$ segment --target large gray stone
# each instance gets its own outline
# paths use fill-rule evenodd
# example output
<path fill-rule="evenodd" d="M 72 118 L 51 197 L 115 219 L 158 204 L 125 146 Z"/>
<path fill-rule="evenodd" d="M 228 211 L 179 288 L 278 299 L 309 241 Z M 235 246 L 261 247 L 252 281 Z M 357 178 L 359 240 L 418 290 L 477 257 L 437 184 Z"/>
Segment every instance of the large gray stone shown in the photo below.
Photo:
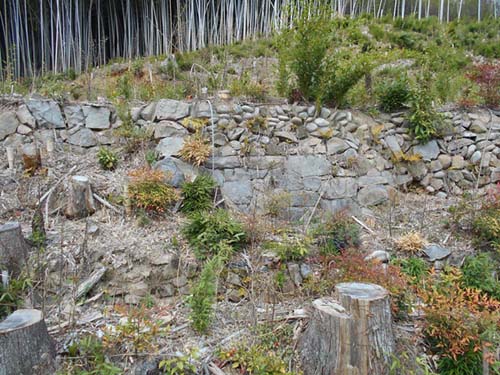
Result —
<path fill-rule="evenodd" d="M 187 103 L 175 100 L 167 99 L 162 99 L 156 104 L 155 115 L 154 117 L 157 121 L 162 120 L 171 120 L 176 121 L 189 116 L 190 110 L 190 105 Z"/>
<path fill-rule="evenodd" d="M 301 177 L 320 176 L 331 174 L 332 170 L 330 162 L 324 157 L 320 156 L 311 155 L 307 155 L 301 156 L 295 155 L 289 157 L 285 162 L 285 169 L 288 174 L 295 174 Z"/>
<path fill-rule="evenodd" d="M 97 139 L 93 131 L 87 128 L 82 128 L 68 138 L 67 142 L 74 145 L 86 148 L 92 147 L 97 145 Z"/>
<path fill-rule="evenodd" d="M 253 189 L 250 180 L 243 180 L 239 181 L 232 181 L 226 182 L 222 185 L 221 190 L 223 197 L 228 200 L 234 204 L 239 205 L 246 205 L 250 204 L 253 194 Z"/>
<path fill-rule="evenodd" d="M 157 139 L 173 137 L 182 137 L 188 135 L 188 132 L 186 128 L 174 121 L 169 121 L 165 120 L 160 122 L 153 125 L 154 133 L 154 138 Z"/>
<path fill-rule="evenodd" d="M 451 254 L 451 251 L 448 249 L 435 244 L 430 244 L 432 245 L 427 246 L 423 251 L 428 257 L 430 261 L 442 260 L 443 259 L 447 257 Z"/>
<path fill-rule="evenodd" d="M 328 155 L 332 155 L 344 152 L 345 151 L 349 148 L 349 145 L 343 140 L 339 138 L 331 138 L 327 143 L 327 151 Z"/>
<path fill-rule="evenodd" d="M 171 157 L 167 157 L 159 161 L 154 164 L 153 169 L 160 170 L 165 173 L 168 183 L 174 187 L 179 188 L 185 180 L 191 181 L 199 174 L 199 170 L 190 164 L 183 161 L 179 159 Z"/>
<path fill-rule="evenodd" d="M 433 140 L 425 144 L 414 146 L 412 150 L 414 155 L 421 155 L 423 160 L 428 161 L 430 161 L 436 159 L 439 155 L 440 151 L 439 146 L 436 140 Z"/>
<path fill-rule="evenodd" d="M 402 151 L 397 138 L 398 137 L 390 135 L 392 136 L 386 136 L 385 140 L 387 147 L 391 150 L 394 155 L 401 155 Z"/>
<path fill-rule="evenodd" d="M 31 99 L 26 101 L 26 105 L 33 116 L 36 120 L 38 126 L 44 128 L 51 128 L 60 129 L 65 128 L 65 124 L 59 105 L 55 101 L 49 100 L 45 100 Z"/>
<path fill-rule="evenodd" d="M 92 106 L 84 106 L 83 111 L 85 118 L 85 123 L 87 128 L 92 129 L 101 130 L 110 128 L 110 120 L 111 114 L 110 109 L 106 107 Z"/>
<path fill-rule="evenodd" d="M 328 181 L 324 183 L 323 190 L 323 197 L 326 199 L 335 199 L 352 197 L 356 195 L 358 187 L 358 185 L 355 178 L 333 178 Z"/>
<path fill-rule="evenodd" d="M 237 168 L 241 166 L 241 162 L 239 157 L 237 156 L 228 156 L 226 157 L 217 157 L 209 158 L 205 164 L 208 168 L 211 168 L 212 166 L 216 169 Z"/>
<path fill-rule="evenodd" d="M 361 189 L 358 194 L 358 201 L 361 205 L 366 206 L 374 206 L 383 203 L 389 199 L 388 191 L 387 191 L 386 187 L 379 185 L 375 185 L 373 186 L 369 186 Z"/>
<path fill-rule="evenodd" d="M 66 122 L 69 128 L 71 128 L 79 126 L 84 126 L 85 124 L 85 117 L 82 109 L 80 105 L 74 104 L 76 105 L 68 105 L 64 107 L 64 115 L 65 113 Z"/>
<path fill-rule="evenodd" d="M 15 111 L 9 111 L 0 113 L 0 140 L 4 139 L 8 136 L 15 133 L 17 129 L 20 124 L 16 115 Z"/>
<path fill-rule="evenodd" d="M 165 157 L 172 156 L 176 156 L 182 148 L 184 144 L 184 138 L 180 137 L 171 137 L 169 138 L 165 138 L 160 141 L 156 148 L 156 149 L 161 155 Z"/>
<path fill-rule="evenodd" d="M 26 105 L 24 104 L 18 108 L 17 112 L 17 116 L 19 120 L 22 124 L 26 125 L 32 128 L 36 128 L 36 120 L 28 109 Z"/>

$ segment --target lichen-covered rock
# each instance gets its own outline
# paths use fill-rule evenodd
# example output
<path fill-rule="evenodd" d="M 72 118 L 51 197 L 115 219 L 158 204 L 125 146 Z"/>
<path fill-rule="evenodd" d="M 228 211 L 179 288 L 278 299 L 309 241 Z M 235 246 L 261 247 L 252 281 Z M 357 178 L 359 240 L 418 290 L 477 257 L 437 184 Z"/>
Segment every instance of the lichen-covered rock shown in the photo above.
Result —
<path fill-rule="evenodd" d="M 86 148 L 93 147 L 97 145 L 97 140 L 96 136 L 92 130 L 87 128 L 82 128 L 77 131 L 71 135 L 69 137 L 67 141 L 70 144 Z"/>

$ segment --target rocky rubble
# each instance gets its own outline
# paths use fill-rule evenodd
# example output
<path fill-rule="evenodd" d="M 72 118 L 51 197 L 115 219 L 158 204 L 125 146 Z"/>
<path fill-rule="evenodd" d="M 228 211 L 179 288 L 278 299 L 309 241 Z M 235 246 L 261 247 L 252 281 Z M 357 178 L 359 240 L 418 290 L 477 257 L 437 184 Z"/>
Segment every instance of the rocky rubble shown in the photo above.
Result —
<path fill-rule="evenodd" d="M 271 198 L 285 194 L 289 197 L 291 207 L 288 214 L 293 218 L 299 218 L 316 206 L 330 211 L 349 205 L 352 209 L 380 204 L 388 200 L 393 189 L 405 189 L 412 185 L 419 185 L 429 193 L 440 196 L 457 195 L 476 187 L 484 189 L 500 181 L 500 114 L 479 110 L 468 113 L 459 111 L 443 112 L 447 132 L 443 137 L 424 144 L 417 143 L 409 133 L 404 113 L 382 114 L 374 118 L 359 112 L 291 105 L 266 105 L 244 104 L 231 101 L 201 101 L 185 102 L 166 99 L 131 109 L 132 118 L 138 126 L 150 129 L 158 142 L 157 151 L 164 158 L 155 166 L 173 173 L 172 183 L 177 186 L 201 171 L 178 159 L 178 154 L 186 137 L 193 131 L 182 124 L 186 117 L 207 118 L 208 124 L 204 130 L 208 139 L 213 140 L 213 155 L 205 165 L 205 169 L 212 169 L 227 203 L 242 211 L 265 210 Z M 24 144 L 56 135 L 56 141 L 87 148 L 114 142 L 112 129 L 121 125 L 115 110 L 111 105 L 83 103 L 60 104 L 52 100 L 26 99 L 23 104 L 0 113 L 0 140 L 4 146 L 20 147 Z"/>

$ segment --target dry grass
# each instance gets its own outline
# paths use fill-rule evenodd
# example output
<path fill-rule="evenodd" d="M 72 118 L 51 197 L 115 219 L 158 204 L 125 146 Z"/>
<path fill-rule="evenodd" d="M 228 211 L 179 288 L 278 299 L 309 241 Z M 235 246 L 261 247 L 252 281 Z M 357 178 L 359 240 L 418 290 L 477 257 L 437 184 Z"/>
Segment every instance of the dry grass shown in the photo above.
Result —
<path fill-rule="evenodd" d="M 406 253 L 415 254 L 422 250 L 425 245 L 426 247 L 427 242 L 420 232 L 413 231 L 406 234 L 395 240 L 395 246 L 396 250 Z"/>

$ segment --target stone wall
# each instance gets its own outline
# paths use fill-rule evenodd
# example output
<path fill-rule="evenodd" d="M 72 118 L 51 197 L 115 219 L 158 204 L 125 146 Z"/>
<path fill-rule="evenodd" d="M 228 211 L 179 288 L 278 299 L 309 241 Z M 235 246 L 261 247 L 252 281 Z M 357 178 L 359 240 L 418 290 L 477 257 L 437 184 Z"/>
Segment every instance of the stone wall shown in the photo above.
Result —
<path fill-rule="evenodd" d="M 426 144 L 418 144 L 409 134 L 404 113 L 381 114 L 373 118 L 357 111 L 336 110 L 295 105 L 265 105 L 243 104 L 228 100 L 182 102 L 166 99 L 131 108 L 132 119 L 138 126 L 150 128 L 157 143 L 157 150 L 163 159 L 157 163 L 156 167 L 173 173 L 171 183 L 178 187 L 183 180 L 201 171 L 177 158 L 177 154 L 185 140 L 192 132 L 183 120 L 189 117 L 209 119 L 209 125 L 204 130 L 208 138 L 212 138 L 212 119 L 214 146 L 213 157 L 205 164 L 205 169 L 214 169 L 214 175 L 220 184 L 226 203 L 243 211 L 266 210 L 272 200 L 278 197 L 289 202 L 291 216 L 298 219 L 318 203 L 320 208 L 332 210 L 346 206 L 357 207 L 377 205 L 389 199 L 391 189 L 405 190 L 411 185 L 419 185 L 429 193 L 441 196 L 459 195 L 478 186 L 483 191 L 500 181 L 500 113 L 481 110 L 469 112 L 456 111 L 444 112 L 447 135 Z M 85 148 L 115 143 L 113 129 L 121 125 L 114 108 L 110 104 L 70 103 L 62 105 L 50 100 L 34 99 L 10 100 L 0 114 L 0 141 L 5 146 L 20 147 L 24 144 L 56 135 L 58 141 Z"/>

